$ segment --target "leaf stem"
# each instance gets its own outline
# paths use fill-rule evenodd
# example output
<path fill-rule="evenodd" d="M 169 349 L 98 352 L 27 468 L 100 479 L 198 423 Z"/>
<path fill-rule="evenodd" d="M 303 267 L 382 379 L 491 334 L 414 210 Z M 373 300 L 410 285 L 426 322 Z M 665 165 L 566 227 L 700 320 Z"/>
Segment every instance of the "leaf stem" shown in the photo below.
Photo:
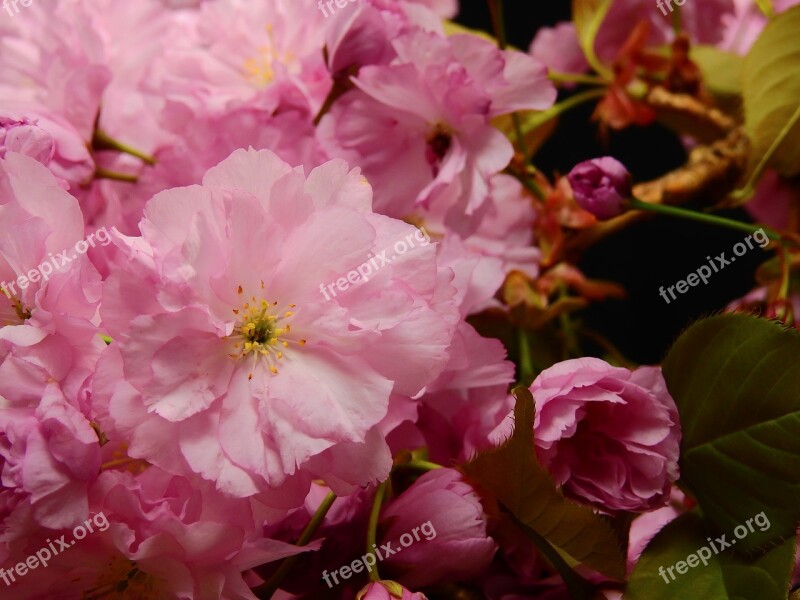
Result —
<path fill-rule="evenodd" d="M 606 87 L 601 87 L 588 90 L 578 93 L 558 103 L 546 110 L 541 112 L 527 121 L 531 125 L 529 130 L 533 130 L 543 125 L 548 121 L 557 117 L 561 114 L 581 104 L 606 95 Z"/>
<path fill-rule="evenodd" d="M 94 176 L 95 179 L 107 179 L 130 183 L 136 183 L 139 178 L 135 175 L 117 172 L 98 167 L 95 171 Z"/>
<path fill-rule="evenodd" d="M 489 9 L 493 26 L 493 30 L 498 43 L 499 48 L 502 50 L 506 49 L 507 45 L 506 33 L 503 8 L 503 0 L 488 0 Z"/>
<path fill-rule="evenodd" d="M 751 233 L 762 229 L 769 239 L 776 241 L 783 241 L 783 237 L 777 232 L 767 227 L 756 224 L 746 223 L 713 215 L 698 212 L 679 207 L 660 204 L 647 203 L 637 199 L 633 198 L 629 200 L 629 206 L 635 209 L 657 213 L 685 219 L 697 221 L 746 232 Z"/>
<path fill-rule="evenodd" d="M 398 468 L 409 468 L 425 472 L 437 469 L 444 468 L 443 466 L 433 462 L 419 459 L 415 459 L 408 462 L 397 465 Z"/>
<path fill-rule="evenodd" d="M 520 379 L 520 383 L 525 386 L 529 386 L 532 382 L 535 375 L 535 371 L 533 367 L 530 346 L 530 342 L 527 331 L 524 327 L 519 327 L 518 334 Z"/>
<path fill-rule="evenodd" d="M 268 599 L 277 591 L 281 583 L 294 567 L 301 555 L 297 554 L 285 559 L 268 581 L 252 590 L 259 598 Z M 317 509 L 298 539 L 295 545 L 301 547 L 307 545 L 323 521 L 329 510 L 337 498 L 331 491 Z"/>
<path fill-rule="evenodd" d="M 92 143 L 92 147 L 97 150 L 115 150 L 119 152 L 133 156 L 140 159 L 151 167 L 157 163 L 155 158 L 128 145 L 122 143 L 113 138 L 98 128 L 94 133 Z"/>
<path fill-rule="evenodd" d="M 558 83 L 581 83 L 600 86 L 605 86 L 606 82 L 602 78 L 597 76 L 578 73 L 569 73 L 553 71 L 549 71 L 548 78 L 552 81 Z"/>
<path fill-rule="evenodd" d="M 390 479 L 387 479 L 378 486 L 370 514 L 368 525 L 366 549 L 368 554 L 374 555 L 374 547 L 376 546 L 377 528 L 381 508 L 388 488 Z M 375 565 L 369 573 L 370 580 L 376 582 L 380 580 L 377 564 L 375 560 Z"/>

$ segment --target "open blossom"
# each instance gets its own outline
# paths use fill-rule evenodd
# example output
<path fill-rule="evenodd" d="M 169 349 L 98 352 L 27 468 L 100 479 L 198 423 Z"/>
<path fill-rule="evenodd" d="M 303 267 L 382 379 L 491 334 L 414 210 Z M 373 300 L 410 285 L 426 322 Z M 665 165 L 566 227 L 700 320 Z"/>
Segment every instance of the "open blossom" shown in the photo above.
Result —
<path fill-rule="evenodd" d="M 330 87 L 330 81 L 321 50 L 324 45 L 325 17 L 313 7 L 293 0 L 273 0 L 267 3 L 252 3 L 247 0 L 220 0 L 201 3 L 198 9 L 185 15 L 188 26 L 181 34 L 177 43 L 170 44 L 150 74 L 148 85 L 165 96 L 171 102 L 178 102 L 195 109 L 202 108 L 216 115 L 235 105 L 254 102 L 266 110 L 273 111 L 284 101 L 308 106 L 313 113 L 320 108 Z"/>
<path fill-rule="evenodd" d="M 447 38 L 421 30 L 402 35 L 392 43 L 398 56 L 391 64 L 363 67 L 352 81 L 358 88 L 341 97 L 320 124 L 320 137 L 328 153 L 360 165 L 376 190 L 375 210 L 399 218 L 415 214 L 422 216 L 436 204 L 443 205 L 446 224 L 464 234 L 472 233 L 489 206 L 489 179 L 507 166 L 513 155 L 513 146 L 490 122 L 493 117 L 519 110 L 548 108 L 555 99 L 555 89 L 547 79 L 544 67 L 536 60 L 519 52 L 502 52 L 489 42 L 472 36 L 457 35 Z"/>
<path fill-rule="evenodd" d="M 642 367 L 633 372 L 623 368 L 616 368 L 597 358 L 581 358 L 561 362 L 541 372 L 530 388 L 536 404 L 534 438 L 538 457 L 567 494 L 605 510 L 646 511 L 662 506 L 668 498 L 672 483 L 677 479 L 680 430 L 677 408 L 668 391 L 659 367 Z"/>
<path fill-rule="evenodd" d="M 758 3 L 747 0 L 733 0 L 734 6 L 734 11 L 725 15 L 722 22 L 724 36 L 719 45 L 720 49 L 744 55 L 748 52 L 766 25 L 768 20 Z M 800 3 L 800 0 L 774 0 L 771 4 L 775 15 L 779 14 Z"/>
<path fill-rule="evenodd" d="M 437 266 L 435 245 L 417 246 L 393 258 L 386 251 L 417 231 L 414 227 L 370 212 L 371 188 L 357 171 L 349 172 L 341 160 L 325 164 L 305 176 L 268 151 L 240 150 L 205 175 L 203 185 L 164 191 L 149 202 L 141 226 L 142 238 L 120 238 L 118 244 L 129 259 L 113 272 L 104 286 L 103 322 L 114 341 L 104 354 L 95 382 L 95 398 L 108 408 L 112 427 L 130 438 L 129 454 L 180 474 L 198 473 L 232 496 L 247 496 L 288 483 L 280 492 L 303 494 L 312 478 L 323 478 L 339 495 L 387 475 L 391 462 L 387 446 L 376 426 L 386 414 L 390 393 L 415 396 L 443 370 L 458 319 L 449 270 Z M 369 279 L 335 295 L 325 289 L 371 257 L 389 258 Z"/>
<path fill-rule="evenodd" d="M 244 579 L 244 573 L 255 566 L 319 548 L 315 541 L 305 547 L 263 537 L 261 526 L 263 512 L 252 500 L 227 498 L 215 490 L 213 484 L 194 481 L 165 473 L 153 465 L 137 475 L 124 471 L 107 471 L 100 476 L 89 491 L 91 529 L 88 535 L 52 558 L 46 568 L 5 590 L 2 598 L 12 600 L 66 600 L 74 598 L 114 598 L 118 600 L 165 600 L 219 598 L 255 599 Z M 41 530 L 33 533 L 23 546 L 14 547 L 11 565 L 21 561 L 41 548 L 47 548 L 46 538 L 59 538 L 53 531 Z M 71 533 L 67 529 L 66 538 L 68 544 Z"/>
<path fill-rule="evenodd" d="M 103 346 L 97 327 L 100 290 L 100 276 L 85 255 L 76 256 L 75 245 L 84 239 L 83 220 L 77 201 L 63 190 L 51 171 L 30 157 L 10 152 L 0 162 L 0 280 L 3 286 L 0 290 L 0 393 L 13 407 L 36 406 L 48 385 L 57 383 L 68 400 L 79 405 L 85 398 L 89 381 Z"/>
<path fill-rule="evenodd" d="M 553 27 L 544 27 L 540 29 L 531 44 L 529 50 L 531 55 L 538 59 L 550 69 L 566 73 L 581 73 L 589 70 L 589 66 L 579 42 L 575 25 L 571 22 L 562 22 Z"/>
<path fill-rule="evenodd" d="M 100 465 L 100 448 L 97 435 L 83 415 L 66 401 L 56 386 L 49 386 L 37 408 L 0 408 L 0 540 L 7 541 L 30 534 L 38 525 L 52 529 L 73 527 L 88 517 L 88 487 L 97 477 Z"/>

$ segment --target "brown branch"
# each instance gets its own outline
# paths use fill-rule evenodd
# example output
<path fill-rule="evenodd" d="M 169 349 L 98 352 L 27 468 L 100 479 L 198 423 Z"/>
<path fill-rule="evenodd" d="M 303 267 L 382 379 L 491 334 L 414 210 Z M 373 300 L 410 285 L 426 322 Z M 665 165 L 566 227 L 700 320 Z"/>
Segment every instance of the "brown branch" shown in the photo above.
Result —
<path fill-rule="evenodd" d="M 656 111 L 659 119 L 676 131 L 683 132 L 700 141 L 707 143 L 724 137 L 737 127 L 737 122 L 732 118 L 716 108 L 710 107 L 694 97 L 686 94 L 678 94 L 672 93 L 665 88 L 659 86 L 651 89 L 644 98 L 644 102 Z"/>

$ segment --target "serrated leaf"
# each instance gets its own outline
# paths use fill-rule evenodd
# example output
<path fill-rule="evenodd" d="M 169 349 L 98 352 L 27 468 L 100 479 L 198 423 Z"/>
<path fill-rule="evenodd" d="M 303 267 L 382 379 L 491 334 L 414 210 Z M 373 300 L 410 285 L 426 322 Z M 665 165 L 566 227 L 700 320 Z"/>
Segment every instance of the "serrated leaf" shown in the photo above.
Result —
<path fill-rule="evenodd" d="M 500 447 L 480 454 L 462 468 L 464 472 L 486 490 L 492 493 L 515 518 L 551 544 L 571 563 L 581 563 L 612 578 L 623 580 L 625 575 L 626 559 L 611 524 L 607 519 L 596 514 L 589 508 L 566 499 L 556 487 L 549 475 L 536 459 L 533 440 L 534 404 L 532 396 L 526 388 L 519 387 L 514 391 L 517 398 L 515 410 L 515 426 L 513 435 Z"/>
<path fill-rule="evenodd" d="M 768 23 L 746 57 L 742 77 L 743 94 L 745 110 L 745 128 L 753 143 L 753 164 L 757 164 L 765 157 L 770 156 L 765 165 L 773 167 L 786 177 L 800 174 L 800 34 L 800 5 L 784 12 Z"/>
<path fill-rule="evenodd" d="M 595 51 L 595 41 L 599 30 L 612 4 L 612 0 L 572 0 L 572 14 L 581 47 L 587 60 L 595 71 L 610 80 L 613 78 L 613 74 L 598 58 Z"/>
<path fill-rule="evenodd" d="M 709 529 L 707 524 L 697 512 L 692 511 L 667 524 L 651 541 L 638 561 L 623 595 L 623 600 L 663 600 L 688 599 L 739 600 L 786 600 L 790 577 L 794 565 L 795 535 L 764 553 L 750 557 L 732 552 L 731 549 L 719 550 L 716 544 L 712 547 L 707 538 L 714 535 Z M 682 574 L 673 567 L 671 575 L 668 569 L 677 564 L 683 560 Z M 686 564 L 688 555 L 696 555 L 692 566 Z M 703 548 L 707 549 L 702 552 L 707 565 L 696 554 Z M 662 575 L 658 570 L 663 567 Z"/>
<path fill-rule="evenodd" d="M 699 321 L 688 329 L 671 348 L 662 366 L 668 388 L 678 407 L 682 425 L 681 460 L 681 484 L 696 497 L 706 518 L 721 532 L 728 532 L 763 510 L 772 526 L 765 532 L 757 531 L 741 541 L 740 547 L 751 548 L 793 535 L 800 515 L 800 334 L 786 330 L 776 323 L 747 315 L 721 315 Z"/>

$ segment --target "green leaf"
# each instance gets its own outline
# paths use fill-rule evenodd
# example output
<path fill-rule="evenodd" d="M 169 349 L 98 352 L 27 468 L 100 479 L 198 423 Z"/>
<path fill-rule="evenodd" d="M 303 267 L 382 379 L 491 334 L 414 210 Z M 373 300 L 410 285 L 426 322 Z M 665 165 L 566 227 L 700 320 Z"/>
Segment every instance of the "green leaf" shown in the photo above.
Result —
<path fill-rule="evenodd" d="M 695 510 L 667 524 L 651 541 L 638 561 L 629 581 L 623 600 L 665 600 L 686 599 L 741 600 L 786 600 L 792 569 L 794 565 L 795 535 L 764 553 L 751 557 L 735 553 L 728 549 L 721 550 L 714 540 L 714 534 L 703 519 Z M 691 566 L 685 562 L 690 555 L 695 555 Z M 682 574 L 674 568 L 669 572 L 680 560 Z M 705 562 L 697 555 L 700 550 Z M 712 537 L 713 547 L 707 540 Z"/>
<path fill-rule="evenodd" d="M 713 95 L 725 97 L 742 95 L 742 78 L 744 59 L 736 54 L 720 50 L 712 46 L 699 45 L 692 47 L 690 57 L 702 71 L 706 86 Z"/>
<path fill-rule="evenodd" d="M 581 47 L 587 60 L 594 70 L 610 81 L 613 79 L 613 74 L 598 58 L 595 51 L 595 42 L 597 34 L 612 4 L 612 0 L 572 0 L 572 14 Z"/>
<path fill-rule="evenodd" d="M 690 327 L 671 348 L 663 364 L 663 373 L 669 390 L 679 409 L 683 434 L 681 446 L 681 484 L 696 497 L 706 518 L 721 532 L 729 532 L 764 510 L 772 526 L 764 532 L 756 530 L 738 544 L 746 549 L 787 538 L 794 533 L 800 514 L 800 336 L 773 322 L 746 315 L 721 315 L 702 320 Z"/>
<path fill-rule="evenodd" d="M 784 12 L 768 23 L 745 59 L 742 78 L 745 113 L 745 128 L 753 143 L 753 165 L 757 176 L 765 166 L 772 166 L 785 176 L 793 176 L 800 173 L 800 34 L 800 5 Z"/>
<path fill-rule="evenodd" d="M 565 499 L 546 471 L 536 460 L 533 441 L 534 403 L 528 388 L 518 387 L 514 392 L 517 399 L 515 410 L 515 427 L 513 435 L 500 447 L 480 454 L 461 468 L 469 477 L 490 493 L 521 523 L 551 544 L 571 564 L 581 563 L 610 577 L 621 580 L 625 575 L 626 561 L 625 554 L 609 521 L 595 513 L 589 508 Z"/>

